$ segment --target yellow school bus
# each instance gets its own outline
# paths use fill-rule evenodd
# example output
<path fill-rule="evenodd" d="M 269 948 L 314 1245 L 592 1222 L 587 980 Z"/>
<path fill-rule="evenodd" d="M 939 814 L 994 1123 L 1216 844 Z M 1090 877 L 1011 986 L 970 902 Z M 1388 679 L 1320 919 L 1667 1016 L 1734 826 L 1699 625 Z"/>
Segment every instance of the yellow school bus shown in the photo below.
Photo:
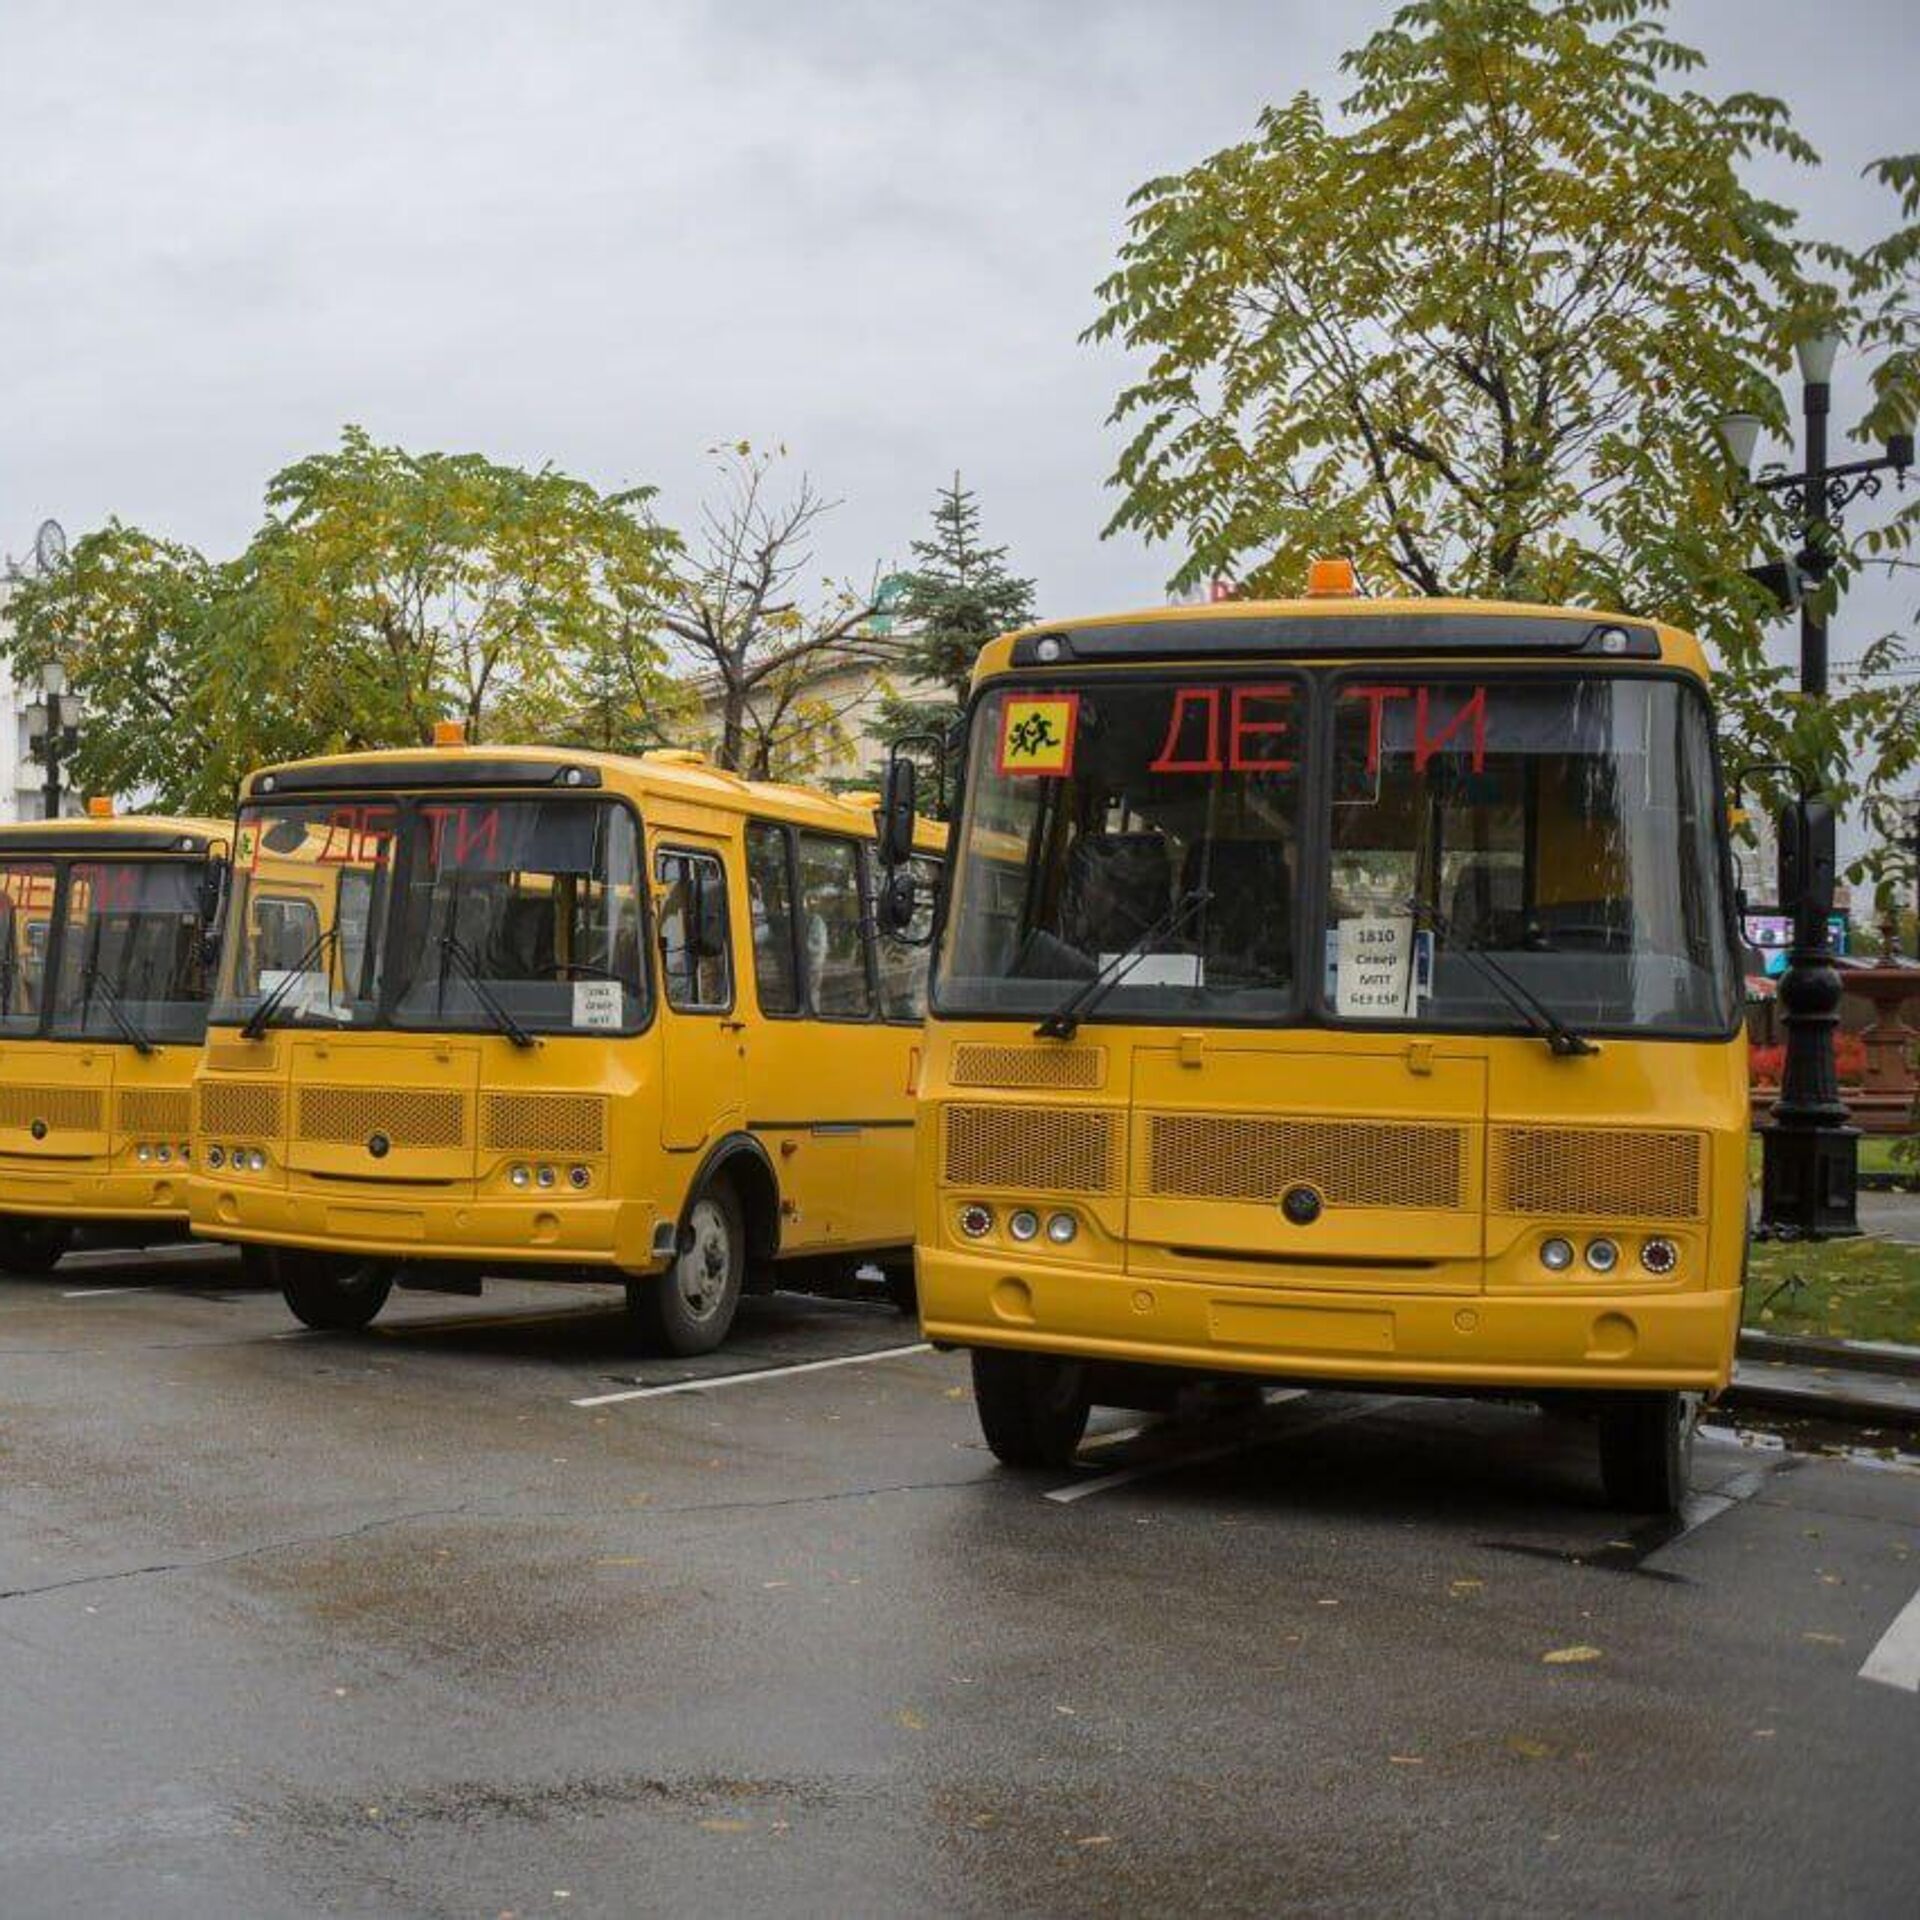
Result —
<path fill-rule="evenodd" d="M 205 1029 L 211 973 L 209 927 L 225 869 L 229 827 L 208 819 L 112 815 L 108 803 L 93 802 L 89 818 L 0 826 L 0 1271 L 32 1275 L 50 1271 L 83 1228 L 103 1239 L 145 1244 L 180 1237 L 186 1231 L 191 1079 Z"/>
<path fill-rule="evenodd" d="M 364 1327 L 397 1286 L 477 1295 L 484 1275 L 625 1281 L 636 1330 L 658 1349 L 702 1353 L 724 1339 L 743 1288 L 836 1282 L 869 1262 L 910 1290 L 911 1065 L 924 1005 L 924 957 L 875 940 L 872 801 L 741 779 L 680 751 L 625 757 L 534 748 L 463 746 L 451 731 L 444 746 L 283 764 L 255 772 L 242 789 L 220 974 L 195 1098 L 192 1215 L 198 1233 L 264 1250 L 293 1314 L 315 1328 Z M 940 836 L 923 826 L 916 837 L 930 861 Z"/>
<path fill-rule="evenodd" d="M 1564 608 L 1359 598 L 1337 563 L 1311 596 L 1050 624 L 996 640 L 977 663 L 959 814 L 936 941 L 918 1114 L 917 1271 L 925 1334 L 970 1351 L 987 1441 L 1004 1462 L 1053 1465 L 1072 1455 L 1094 1403 L 1145 1405 L 1190 1374 L 1583 1399 L 1597 1415 L 1605 1484 L 1621 1503 L 1664 1508 L 1680 1497 L 1697 1400 L 1729 1380 L 1746 1243 L 1748 1093 L 1726 828 L 1704 659 L 1694 639 L 1656 623 Z M 882 814 L 882 858 L 913 783 L 896 758 Z"/>

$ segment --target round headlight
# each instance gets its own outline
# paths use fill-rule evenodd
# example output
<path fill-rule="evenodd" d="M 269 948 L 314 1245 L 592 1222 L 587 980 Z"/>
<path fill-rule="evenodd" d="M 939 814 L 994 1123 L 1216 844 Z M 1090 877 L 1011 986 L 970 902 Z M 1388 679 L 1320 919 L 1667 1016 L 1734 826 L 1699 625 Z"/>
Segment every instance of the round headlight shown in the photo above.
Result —
<path fill-rule="evenodd" d="M 1592 1270 L 1602 1273 L 1611 1272 L 1618 1265 L 1619 1251 L 1616 1242 L 1603 1236 L 1588 1241 L 1585 1251 L 1586 1262 Z"/>
<path fill-rule="evenodd" d="M 527 1188 L 531 1183 L 531 1171 L 526 1165 L 516 1164 L 510 1170 L 509 1176 L 510 1184 L 517 1188 Z"/>
<path fill-rule="evenodd" d="M 248 1169 L 252 1172 L 257 1173 L 264 1171 L 267 1163 L 266 1156 L 262 1150 L 255 1148 L 248 1153 L 247 1160 Z"/>
<path fill-rule="evenodd" d="M 1028 1242 L 1036 1238 L 1040 1230 L 1040 1222 L 1037 1214 L 1030 1209 L 1015 1210 L 1008 1218 L 1008 1232 L 1015 1241 Z"/>
<path fill-rule="evenodd" d="M 1550 1271 L 1563 1272 L 1572 1265 L 1575 1257 L 1575 1249 L 1569 1240 L 1560 1236 L 1554 1236 L 1543 1242 L 1539 1251 L 1540 1262 Z"/>
<path fill-rule="evenodd" d="M 991 1232 L 994 1222 L 992 1210 L 981 1203 L 971 1203 L 961 1208 L 958 1217 L 958 1224 L 961 1232 L 968 1237 L 980 1239 Z"/>
<path fill-rule="evenodd" d="M 189 1143 L 182 1143 L 178 1149 L 178 1157 L 184 1164 L 191 1161 L 191 1149 Z"/>
<path fill-rule="evenodd" d="M 1648 1273 L 1658 1276 L 1670 1275 L 1676 1269 L 1680 1252 L 1674 1242 L 1663 1236 L 1654 1236 L 1645 1240 L 1640 1247 L 1640 1263 Z"/>
<path fill-rule="evenodd" d="M 1077 1221 L 1071 1213 L 1058 1212 L 1049 1216 L 1046 1225 L 1047 1237 L 1055 1244 L 1064 1245 L 1073 1241 L 1077 1233 Z"/>
<path fill-rule="evenodd" d="M 165 1164 L 171 1161 L 172 1155 L 170 1147 L 163 1142 L 154 1149 L 154 1158 L 160 1163 Z"/>
<path fill-rule="evenodd" d="M 1035 655 L 1041 662 L 1050 664 L 1056 662 L 1062 657 L 1063 649 L 1061 641 L 1056 637 L 1048 635 L 1039 639 L 1035 647 Z"/>
<path fill-rule="evenodd" d="M 576 1165 L 569 1170 L 569 1182 L 577 1190 L 586 1188 L 590 1181 L 590 1171 L 586 1166 Z"/>
<path fill-rule="evenodd" d="M 541 1165 L 538 1170 L 536 1178 L 538 1187 L 545 1189 L 555 1186 L 557 1176 L 554 1168 L 548 1165 Z"/>
<path fill-rule="evenodd" d="M 209 1166 L 216 1169 L 223 1167 L 225 1160 L 225 1151 L 220 1145 L 211 1145 L 207 1150 L 206 1159 Z"/>
<path fill-rule="evenodd" d="M 154 1156 L 150 1145 L 143 1142 L 136 1147 L 136 1158 L 139 1163 L 145 1164 L 150 1162 Z"/>

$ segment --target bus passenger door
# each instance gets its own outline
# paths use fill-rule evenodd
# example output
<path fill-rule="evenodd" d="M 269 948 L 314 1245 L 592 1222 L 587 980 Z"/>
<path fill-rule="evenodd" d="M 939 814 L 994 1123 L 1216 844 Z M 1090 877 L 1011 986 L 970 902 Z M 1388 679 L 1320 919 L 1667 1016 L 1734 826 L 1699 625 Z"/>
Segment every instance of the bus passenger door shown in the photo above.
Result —
<path fill-rule="evenodd" d="M 726 868 L 719 848 L 665 843 L 655 848 L 654 876 L 659 962 L 663 1082 L 660 1097 L 662 1144 L 670 1150 L 694 1150 L 741 1123 L 744 1076 L 744 1031 L 733 957 Z"/>

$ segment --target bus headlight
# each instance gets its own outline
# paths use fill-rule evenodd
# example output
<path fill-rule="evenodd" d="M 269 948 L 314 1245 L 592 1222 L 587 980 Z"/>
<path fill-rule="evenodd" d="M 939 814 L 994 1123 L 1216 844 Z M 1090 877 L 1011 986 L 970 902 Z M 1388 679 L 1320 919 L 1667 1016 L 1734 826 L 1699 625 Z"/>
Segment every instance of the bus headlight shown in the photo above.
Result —
<path fill-rule="evenodd" d="M 1022 1208 L 1014 1211 L 1008 1218 L 1008 1232 L 1013 1239 L 1020 1242 L 1029 1242 L 1036 1238 L 1040 1230 L 1040 1222 L 1036 1213 L 1030 1209 Z"/>
<path fill-rule="evenodd" d="M 266 1157 L 263 1151 L 257 1148 L 250 1151 L 247 1156 L 247 1167 L 249 1171 L 256 1173 L 264 1172 L 266 1165 Z"/>
<path fill-rule="evenodd" d="M 577 1190 L 584 1190 L 590 1183 L 590 1171 L 585 1165 L 574 1165 L 569 1172 L 569 1181 L 571 1186 Z"/>
<path fill-rule="evenodd" d="M 994 1216 L 990 1208 L 980 1203 L 971 1203 L 959 1209 L 958 1222 L 960 1231 L 968 1237 L 976 1239 L 983 1238 L 991 1232 L 994 1224 Z"/>
<path fill-rule="evenodd" d="M 541 1165 L 538 1169 L 536 1177 L 537 1185 L 543 1189 L 551 1189 L 556 1183 L 557 1176 L 554 1168 L 549 1165 Z"/>
<path fill-rule="evenodd" d="M 1049 1216 L 1046 1225 L 1047 1238 L 1057 1245 L 1067 1245 L 1075 1239 L 1078 1230 L 1076 1217 L 1067 1212 L 1057 1212 Z"/>
<path fill-rule="evenodd" d="M 532 1177 L 531 1171 L 525 1164 L 516 1164 L 511 1168 L 508 1176 L 511 1185 L 516 1188 L 526 1189 L 531 1183 Z"/>
<path fill-rule="evenodd" d="M 1563 1272 L 1572 1266 L 1576 1251 L 1569 1240 L 1560 1236 L 1554 1236 L 1543 1242 L 1539 1250 L 1539 1257 L 1542 1265 L 1552 1272 Z"/>
<path fill-rule="evenodd" d="M 1619 1258 L 1619 1250 L 1617 1244 L 1609 1238 L 1601 1236 L 1590 1240 L 1585 1249 L 1586 1262 L 1593 1271 L 1600 1273 L 1609 1273 L 1616 1268 Z"/>
<path fill-rule="evenodd" d="M 206 1153 L 206 1160 L 209 1167 L 213 1169 L 219 1169 L 224 1165 L 226 1156 L 223 1148 L 217 1144 L 208 1146 Z"/>
<path fill-rule="evenodd" d="M 139 1163 L 144 1164 L 150 1163 L 153 1156 L 151 1146 L 143 1141 L 136 1147 L 136 1158 Z"/>
<path fill-rule="evenodd" d="M 154 1157 L 160 1164 L 166 1164 L 171 1161 L 172 1155 L 170 1147 L 162 1142 L 154 1151 Z"/>
<path fill-rule="evenodd" d="M 1653 1236 L 1643 1241 L 1640 1250 L 1640 1262 L 1645 1271 L 1656 1276 L 1665 1276 L 1675 1272 L 1679 1258 L 1679 1249 L 1673 1241 L 1663 1236 Z"/>

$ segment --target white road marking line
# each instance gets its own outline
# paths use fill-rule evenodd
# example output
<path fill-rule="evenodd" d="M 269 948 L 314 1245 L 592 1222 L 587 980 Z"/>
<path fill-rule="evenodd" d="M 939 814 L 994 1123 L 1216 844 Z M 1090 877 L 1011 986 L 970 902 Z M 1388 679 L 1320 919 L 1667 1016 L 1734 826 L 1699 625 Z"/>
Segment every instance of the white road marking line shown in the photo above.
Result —
<path fill-rule="evenodd" d="M 814 1361 L 622 1391 L 571 1400 L 576 1408 L 592 1408 L 640 1399 L 699 1392 L 786 1378 L 790 1376 L 932 1352 L 929 1342 Z"/>
<path fill-rule="evenodd" d="M 1917 1591 L 1876 1644 L 1859 1671 L 1859 1678 L 1920 1694 L 1920 1591 Z"/>
<path fill-rule="evenodd" d="M 1270 1431 L 1259 1429 L 1246 1431 L 1221 1444 L 1169 1455 L 1047 1491 L 1043 1497 L 1057 1504 L 1069 1504 L 1106 1490 L 1152 1476 L 1218 1460 L 1249 1449 L 1273 1444 L 1382 1409 L 1394 1402 L 1384 1397 L 1360 1405 L 1335 1409 Z M 1267 1395 L 1265 1405 L 1272 1406 L 1306 1397 L 1307 1389 L 1286 1389 Z"/>
<path fill-rule="evenodd" d="M 126 1287 L 106 1287 L 64 1291 L 62 1297 L 69 1299 L 91 1297 L 100 1297 L 146 1291 L 146 1288 L 128 1286 Z"/>

